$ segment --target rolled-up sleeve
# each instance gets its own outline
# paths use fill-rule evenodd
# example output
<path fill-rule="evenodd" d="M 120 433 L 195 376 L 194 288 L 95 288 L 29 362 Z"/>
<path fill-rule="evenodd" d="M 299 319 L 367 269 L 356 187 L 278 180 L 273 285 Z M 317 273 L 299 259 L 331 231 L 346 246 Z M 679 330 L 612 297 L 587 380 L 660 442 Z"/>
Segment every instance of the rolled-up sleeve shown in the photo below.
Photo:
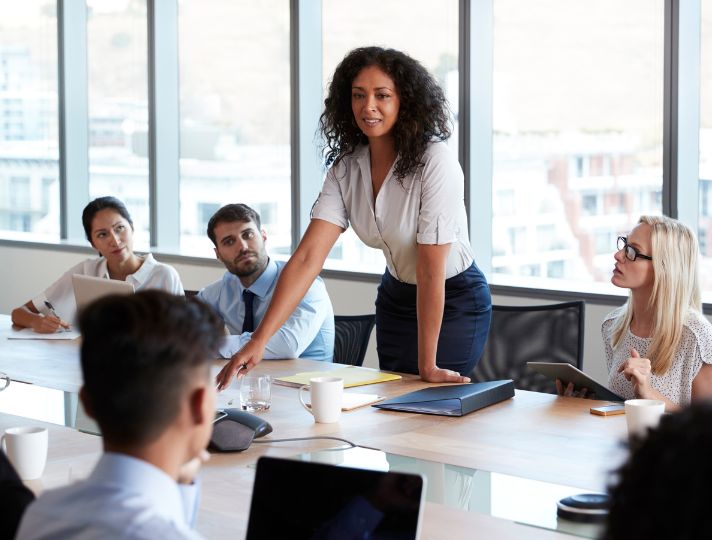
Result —
<path fill-rule="evenodd" d="M 336 167 L 331 167 L 328 171 L 321 191 L 311 210 L 311 218 L 324 220 L 334 224 L 345 230 L 349 226 L 348 213 L 343 198 L 340 185 L 335 172 Z"/>
<path fill-rule="evenodd" d="M 423 168 L 421 180 L 422 185 L 420 207 L 416 240 L 420 244 L 440 245 L 454 243 L 458 238 L 459 230 L 458 219 L 459 213 L 462 208 L 464 197 L 464 178 L 459 164 L 449 152 L 440 150 L 432 155 L 426 162 Z"/>

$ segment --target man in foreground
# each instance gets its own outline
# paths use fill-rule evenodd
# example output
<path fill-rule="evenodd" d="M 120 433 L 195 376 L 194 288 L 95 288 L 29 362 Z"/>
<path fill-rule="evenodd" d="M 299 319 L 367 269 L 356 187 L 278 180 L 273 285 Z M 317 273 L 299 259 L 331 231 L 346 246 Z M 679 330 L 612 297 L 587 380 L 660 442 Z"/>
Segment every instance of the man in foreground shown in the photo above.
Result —
<path fill-rule="evenodd" d="M 80 396 L 86 412 L 99 423 L 103 435 L 104 453 L 89 478 L 68 487 L 45 493 L 29 507 L 20 525 L 18 539 L 61 538 L 101 539 L 120 538 L 140 539 L 173 538 L 193 539 L 200 537 L 191 530 L 197 510 L 198 487 L 192 480 L 205 456 L 215 410 L 215 391 L 210 376 L 209 359 L 215 356 L 222 334 L 222 322 L 208 307 L 197 301 L 149 289 L 130 296 L 109 296 L 96 301 L 80 314 L 79 326 L 82 334 L 81 363 L 84 381 Z"/>

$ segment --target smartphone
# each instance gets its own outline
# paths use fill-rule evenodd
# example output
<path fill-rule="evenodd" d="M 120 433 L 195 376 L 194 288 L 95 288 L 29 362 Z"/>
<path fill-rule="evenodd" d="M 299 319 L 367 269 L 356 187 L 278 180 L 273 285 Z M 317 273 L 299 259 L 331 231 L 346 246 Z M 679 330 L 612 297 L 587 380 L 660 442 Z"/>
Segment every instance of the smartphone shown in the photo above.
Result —
<path fill-rule="evenodd" d="M 592 414 L 604 416 L 623 414 L 625 413 L 625 407 L 623 403 L 616 403 L 618 404 L 613 404 L 595 407 L 590 407 L 590 413 Z"/>
<path fill-rule="evenodd" d="M 215 413 L 215 417 L 213 421 L 213 423 L 214 423 L 226 417 L 227 415 L 228 414 L 224 411 L 222 410 L 217 410 Z"/>

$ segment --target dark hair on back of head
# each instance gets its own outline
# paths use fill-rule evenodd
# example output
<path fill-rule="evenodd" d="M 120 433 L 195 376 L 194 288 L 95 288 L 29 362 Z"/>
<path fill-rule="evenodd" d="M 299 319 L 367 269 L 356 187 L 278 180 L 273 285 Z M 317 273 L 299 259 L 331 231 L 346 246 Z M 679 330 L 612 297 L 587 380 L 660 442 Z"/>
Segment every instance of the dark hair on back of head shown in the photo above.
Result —
<path fill-rule="evenodd" d="M 452 132 L 449 108 L 444 93 L 432 75 L 416 60 L 397 50 L 378 47 L 362 47 L 350 51 L 337 67 L 328 89 L 324 110 L 320 117 L 319 126 L 327 166 L 338 164 L 343 157 L 352 153 L 359 144 L 368 144 L 368 139 L 355 123 L 351 103 L 352 83 L 361 70 L 370 66 L 377 66 L 394 81 L 400 102 L 398 118 L 393 128 L 396 152 L 400 155 L 393 171 L 398 180 L 416 171 L 422 164 L 422 156 L 431 141 L 443 141 L 449 138 Z"/>
<path fill-rule="evenodd" d="M 103 196 L 95 199 L 88 203 L 84 209 L 82 215 L 82 222 L 86 237 L 92 243 L 91 233 L 92 222 L 96 214 L 102 210 L 107 209 L 114 209 L 130 224 L 133 230 L 133 222 L 129 213 L 123 202 L 116 198 L 111 196 Z"/>
<path fill-rule="evenodd" d="M 215 246 L 217 246 L 215 234 L 215 227 L 220 223 L 225 222 L 229 223 L 234 222 L 254 222 L 258 229 L 261 229 L 260 215 L 250 207 L 244 204 L 237 203 L 235 204 L 229 204 L 224 206 L 217 211 L 213 215 L 210 219 L 207 226 L 207 234 Z"/>
<path fill-rule="evenodd" d="M 663 416 L 658 427 L 650 431 L 645 439 L 634 441 L 631 454 L 618 471 L 618 482 L 609 489 L 611 504 L 603 540 L 681 539 L 706 538 L 712 530 L 712 515 L 707 498 L 698 494 L 707 492 L 712 475 L 712 462 L 709 458 L 709 452 L 712 447 L 712 401 L 696 403 L 678 413 Z"/>
<path fill-rule="evenodd" d="M 168 427 L 175 417 L 192 379 L 196 377 L 209 377 L 209 360 L 216 357 L 216 352 L 223 334 L 223 323 L 210 307 L 196 299 L 177 296 L 158 290 L 144 290 L 132 295 L 111 295 L 97 300 L 80 312 L 79 325 L 82 334 L 81 363 L 84 380 L 84 393 L 106 440 L 115 444 L 142 444 L 155 439 Z"/>

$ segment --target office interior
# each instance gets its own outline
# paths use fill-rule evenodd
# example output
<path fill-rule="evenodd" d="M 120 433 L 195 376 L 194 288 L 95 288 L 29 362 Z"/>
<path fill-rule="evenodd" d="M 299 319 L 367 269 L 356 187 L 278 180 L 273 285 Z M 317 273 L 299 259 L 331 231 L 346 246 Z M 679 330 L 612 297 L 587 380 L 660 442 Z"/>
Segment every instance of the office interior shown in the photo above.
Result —
<path fill-rule="evenodd" d="M 0 280 L 4 285 L 0 308 L 6 314 L 52 282 L 62 271 L 92 253 L 81 232 L 80 210 L 92 197 L 113 194 L 125 201 L 137 224 L 137 247 L 176 267 L 186 289 L 199 289 L 223 274 L 204 232 L 207 217 L 221 204 L 239 201 L 254 205 L 263 215 L 271 255 L 286 259 L 305 228 L 323 176 L 314 136 L 325 87 L 338 60 L 354 46 L 374 44 L 401 49 L 418 59 L 435 74 L 450 100 L 456 130 L 449 147 L 459 155 L 465 174 L 471 240 L 477 262 L 491 282 L 494 304 L 534 304 L 586 299 L 584 370 L 601 381 L 607 378 L 599 323 L 626 295 L 608 284 L 616 236 L 630 230 L 641 213 L 665 213 L 687 222 L 699 233 L 705 297 L 712 291 L 712 8 L 710 0 L 547 1 L 532 3 L 513 0 L 371 0 L 352 4 L 337 0 L 211 1 L 209 5 L 197 0 L 34 0 L 3 8 L 0 26 Z M 371 313 L 383 261 L 347 233 L 323 273 L 336 314 Z M 377 368 L 374 335 L 364 365 Z"/>

